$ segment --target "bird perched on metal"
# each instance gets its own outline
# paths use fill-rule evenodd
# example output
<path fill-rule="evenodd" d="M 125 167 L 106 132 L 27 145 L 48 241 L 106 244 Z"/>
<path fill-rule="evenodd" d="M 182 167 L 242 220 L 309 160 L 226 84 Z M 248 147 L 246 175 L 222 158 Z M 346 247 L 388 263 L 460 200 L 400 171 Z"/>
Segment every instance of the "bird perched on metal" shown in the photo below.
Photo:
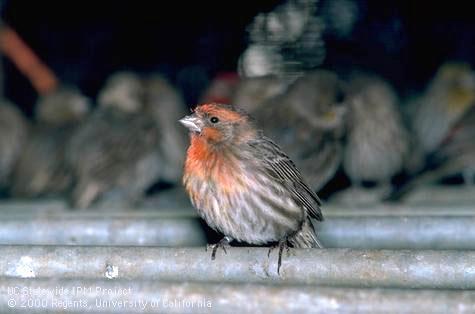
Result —
<path fill-rule="evenodd" d="M 288 86 L 280 87 L 275 82 L 271 87 L 278 91 L 277 86 L 283 90 L 268 99 L 251 111 L 266 133 L 279 141 L 283 148 L 295 162 L 305 175 L 312 189 L 318 190 L 331 180 L 341 163 L 342 155 L 342 139 L 345 127 L 345 116 L 347 108 L 343 98 L 343 84 L 336 74 L 330 71 L 322 70 L 317 70 L 307 73 Z"/>
<path fill-rule="evenodd" d="M 90 105 L 89 99 L 81 94 L 77 89 L 69 87 L 62 87 L 48 94 L 41 96 L 35 108 L 35 123 L 30 132 L 27 142 L 15 167 L 11 191 L 12 195 L 16 197 L 35 197 L 49 195 L 57 195 L 67 192 L 73 179 L 72 171 L 65 160 L 65 148 L 78 124 L 89 113 Z"/>
<path fill-rule="evenodd" d="M 402 199 L 406 195 L 422 186 L 436 183 L 444 178 L 455 175 L 462 174 L 466 185 L 469 186 L 475 184 L 475 107 L 472 107 L 453 127 L 439 145 L 436 151 L 428 155 L 426 167 L 416 174 L 406 182 L 393 190 L 387 199 L 393 201 Z"/>
<path fill-rule="evenodd" d="M 457 122 L 444 140 L 434 155 L 435 162 L 440 165 L 442 165 L 438 167 L 446 169 L 443 175 L 444 176 L 460 173 L 462 174 L 467 185 L 471 185 L 475 183 L 475 106 L 472 106 L 470 110 Z"/>
<path fill-rule="evenodd" d="M 349 106 L 348 119 L 347 141 L 345 146 L 343 163 L 344 169 L 354 185 L 358 186 L 363 181 L 371 181 L 379 184 L 384 183 L 389 184 L 391 177 L 402 169 L 409 150 L 409 136 L 397 106 L 398 100 L 396 93 L 388 82 L 381 78 L 371 74 L 355 73 L 349 78 L 347 100 Z"/>
<path fill-rule="evenodd" d="M 225 237 L 213 248 L 212 258 L 214 259 L 217 247 L 227 245 L 233 240 L 260 245 L 272 242 L 279 242 L 279 255 L 278 270 L 280 269 L 282 250 L 289 243 L 295 247 L 305 248 L 322 246 L 316 235 L 311 218 L 322 221 L 321 202 L 313 190 L 307 185 L 299 171 L 287 155 L 258 129 L 249 115 L 228 105 L 212 103 L 197 106 L 193 114 L 185 117 L 179 121 L 190 130 L 191 143 L 187 151 L 183 182 L 193 204 L 203 219 L 213 228 L 223 233 Z"/>
<path fill-rule="evenodd" d="M 446 63 L 441 66 L 423 94 L 410 105 L 414 107 L 412 117 L 412 128 L 417 138 L 418 142 L 424 153 L 428 154 L 436 150 L 438 146 L 447 135 L 452 128 L 475 104 L 475 76 L 469 64 L 453 62 Z"/>
<path fill-rule="evenodd" d="M 28 129 L 29 125 L 21 112 L 11 103 L 5 100 L 1 100 L 0 103 L 0 189 L 7 188 L 11 181 L 11 175 L 16 162 L 20 155 L 27 137 Z"/>
<path fill-rule="evenodd" d="M 97 200 L 103 196 L 107 201 L 117 198 L 129 205 L 138 201 L 143 197 L 144 191 L 157 180 L 161 171 L 160 135 L 154 116 L 145 100 L 145 91 L 142 79 L 130 72 L 119 72 L 110 77 L 98 97 L 98 106 L 87 121 L 75 132 L 69 145 L 67 154 L 68 160 L 73 168 L 77 179 L 72 194 L 72 207 L 77 208 L 88 208 Z"/>

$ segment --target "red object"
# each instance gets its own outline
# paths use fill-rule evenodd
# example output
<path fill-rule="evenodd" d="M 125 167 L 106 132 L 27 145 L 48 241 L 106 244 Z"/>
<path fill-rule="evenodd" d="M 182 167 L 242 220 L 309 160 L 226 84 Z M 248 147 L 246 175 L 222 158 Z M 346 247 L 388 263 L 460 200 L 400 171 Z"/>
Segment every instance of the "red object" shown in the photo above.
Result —
<path fill-rule="evenodd" d="M 211 103 L 213 102 L 218 103 L 222 103 L 226 104 L 231 102 L 234 92 L 240 80 L 239 75 L 235 72 L 221 72 L 223 73 L 218 73 L 209 86 L 200 100 L 200 103 Z"/>
<path fill-rule="evenodd" d="M 16 65 L 20 72 L 28 78 L 35 89 L 40 94 L 45 94 L 50 92 L 58 87 L 58 81 L 55 74 L 43 63 L 33 51 L 19 36 L 14 30 L 9 27 L 5 26 L 0 30 L 0 50 Z"/>

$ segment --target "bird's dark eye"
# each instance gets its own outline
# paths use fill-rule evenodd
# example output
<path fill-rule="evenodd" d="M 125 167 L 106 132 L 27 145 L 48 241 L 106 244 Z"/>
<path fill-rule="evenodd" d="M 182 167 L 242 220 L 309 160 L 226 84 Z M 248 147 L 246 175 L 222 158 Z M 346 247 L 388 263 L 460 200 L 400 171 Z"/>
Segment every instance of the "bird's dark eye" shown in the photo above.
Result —
<path fill-rule="evenodd" d="M 214 124 L 219 122 L 219 118 L 213 116 L 213 117 L 210 118 L 210 122 Z"/>

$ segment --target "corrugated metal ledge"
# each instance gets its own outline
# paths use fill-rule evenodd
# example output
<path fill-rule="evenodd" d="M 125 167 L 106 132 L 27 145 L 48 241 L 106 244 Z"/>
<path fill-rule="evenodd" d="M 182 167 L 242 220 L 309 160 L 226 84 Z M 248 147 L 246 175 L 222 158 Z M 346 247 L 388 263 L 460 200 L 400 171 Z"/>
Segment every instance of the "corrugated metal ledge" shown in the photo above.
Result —
<path fill-rule="evenodd" d="M 38 217 L 34 218 L 20 217 L 4 217 L 0 224 L 0 244 L 65 245 L 131 245 L 144 246 L 148 245 L 163 246 L 202 246 L 206 244 L 205 231 L 197 218 L 160 218 L 152 217 L 148 218 L 120 217 L 89 217 L 80 215 L 68 217 Z"/>
<path fill-rule="evenodd" d="M 202 248 L 114 247 L 48 246 L 0 246 L 0 277 L 21 278 L 103 278 L 230 282 L 261 282 L 363 287 L 418 288 L 451 289 L 475 289 L 475 251 L 427 251 L 405 250 L 398 251 L 382 250 L 326 249 L 292 249 L 284 254 L 279 276 L 277 272 L 277 249 L 273 250 L 268 258 L 268 248 L 229 248 L 226 254 L 219 249 L 216 260 L 210 261 L 210 252 Z"/>
<path fill-rule="evenodd" d="M 311 286 L 248 284 L 241 284 L 145 281 L 63 280 L 28 280 L 11 279 L 3 280 L 0 286 L 0 311 L 12 313 L 98 313 L 252 313 L 416 313 L 475 313 L 475 291 L 371 289 L 338 288 Z"/>
<path fill-rule="evenodd" d="M 68 216 L 48 216 L 29 218 L 25 216 L 4 216 L 0 225 L 0 244 L 20 245 L 24 244 L 41 245 L 96 245 L 135 246 L 202 246 L 206 244 L 205 232 L 198 217 L 176 217 L 153 215 L 136 216 L 139 214 L 107 217 L 92 217 L 79 213 Z M 475 249 L 475 216 L 390 216 L 342 217 L 329 217 L 322 223 L 315 224 L 320 238 L 326 247 L 384 249 Z"/>

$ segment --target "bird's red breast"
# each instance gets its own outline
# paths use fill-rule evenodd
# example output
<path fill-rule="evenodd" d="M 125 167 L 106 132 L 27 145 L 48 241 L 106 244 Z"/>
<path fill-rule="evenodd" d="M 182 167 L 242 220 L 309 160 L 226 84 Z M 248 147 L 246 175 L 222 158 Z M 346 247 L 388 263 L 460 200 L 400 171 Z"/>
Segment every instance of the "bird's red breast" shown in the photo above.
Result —
<path fill-rule="evenodd" d="M 225 154 L 221 151 L 216 151 L 204 136 L 192 135 L 190 147 L 187 152 L 187 156 L 185 164 L 185 174 L 184 178 L 185 186 L 190 194 L 195 192 L 190 190 L 196 185 L 191 183 L 191 181 L 199 181 L 203 184 L 214 184 L 218 186 L 223 193 L 231 193 L 241 188 L 243 183 L 239 174 L 239 169 L 238 162 L 233 156 Z M 218 131 L 213 130 L 213 136 L 220 136 Z"/>

